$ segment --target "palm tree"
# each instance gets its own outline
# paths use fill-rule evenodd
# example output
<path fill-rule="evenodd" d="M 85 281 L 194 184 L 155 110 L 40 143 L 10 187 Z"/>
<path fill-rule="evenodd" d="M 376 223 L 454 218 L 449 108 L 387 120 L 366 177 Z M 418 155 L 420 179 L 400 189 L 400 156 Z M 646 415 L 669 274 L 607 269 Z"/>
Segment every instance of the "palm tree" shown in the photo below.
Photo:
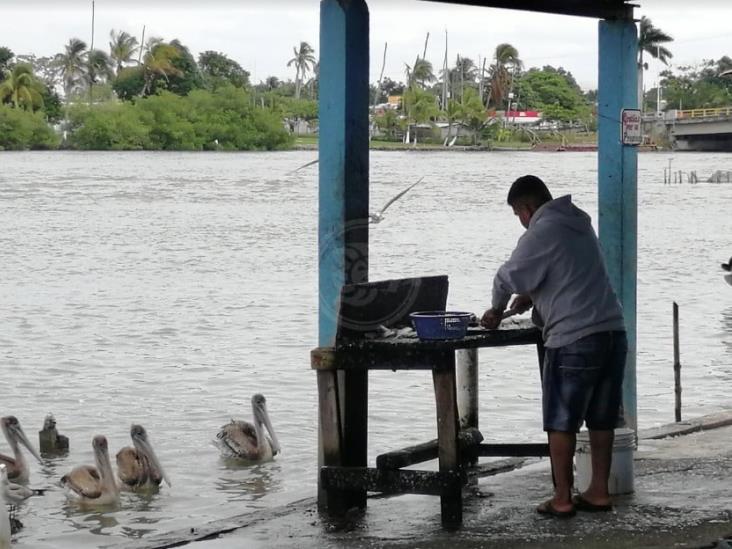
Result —
<path fill-rule="evenodd" d="M 56 55 L 53 62 L 61 77 L 65 98 L 68 104 L 72 92 L 83 83 L 88 66 L 85 58 L 87 46 L 85 42 L 77 38 L 72 38 L 65 47 L 65 51 Z"/>
<path fill-rule="evenodd" d="M 522 62 L 519 58 L 517 49 L 508 43 L 504 43 L 497 46 L 494 55 L 495 63 L 491 68 L 491 87 L 490 91 L 491 99 L 494 105 L 500 108 L 504 99 L 507 95 L 512 82 L 512 74 L 522 67 Z"/>
<path fill-rule="evenodd" d="M 5 79 L 0 84 L 0 104 L 7 101 L 12 102 L 14 107 L 34 110 L 43 106 L 43 102 L 41 94 L 42 86 L 33 74 L 31 65 L 21 63 L 14 66 Z"/>
<path fill-rule="evenodd" d="M 87 54 L 87 82 L 91 85 L 114 77 L 113 62 L 107 53 L 101 50 L 94 49 L 89 51 Z"/>
<path fill-rule="evenodd" d="M 313 48 L 306 42 L 302 41 L 300 44 L 299 49 L 297 47 L 293 47 L 294 57 L 286 63 L 288 67 L 294 65 L 296 69 L 296 76 L 295 83 L 296 85 L 295 98 L 300 99 L 301 83 L 310 68 L 314 67 L 316 61 Z"/>
<path fill-rule="evenodd" d="M 180 51 L 173 45 L 160 42 L 148 43 L 150 47 L 143 59 L 143 66 L 144 82 L 142 95 L 146 95 L 150 92 L 153 82 L 156 76 L 162 76 L 167 82 L 170 76 L 180 76 L 184 73 L 174 65 L 173 61 L 180 56 Z"/>
<path fill-rule="evenodd" d="M 127 64 L 137 61 L 132 57 L 138 51 L 138 41 L 135 37 L 124 31 L 115 31 L 113 28 L 110 32 L 111 39 L 109 43 L 110 51 L 110 57 L 115 66 L 115 74 L 119 74 L 120 70 Z"/>
<path fill-rule="evenodd" d="M 87 62 L 87 69 L 85 78 L 89 91 L 89 102 L 92 103 L 92 91 L 94 84 L 110 79 L 115 75 L 112 67 L 113 63 L 109 56 L 102 50 L 93 49 L 87 52 L 86 58 Z"/>
<path fill-rule="evenodd" d="M 478 74 L 478 69 L 472 59 L 458 55 L 455 67 L 449 71 L 450 75 L 450 80 L 453 84 L 453 90 L 458 83 L 460 84 L 459 101 L 462 102 L 465 88 L 465 84 L 474 84 Z M 459 95 L 453 92 L 453 96 L 456 97 Z"/>
<path fill-rule="evenodd" d="M 407 82 L 407 87 L 411 88 L 416 84 L 423 88 L 425 87 L 425 83 L 430 83 L 436 80 L 431 62 L 419 57 L 415 61 L 414 66 L 412 67 L 405 63 L 405 70 Z"/>
<path fill-rule="evenodd" d="M 423 124 L 438 116 L 439 112 L 437 105 L 437 98 L 431 93 L 416 86 L 414 86 L 405 91 L 403 98 L 404 107 L 407 114 L 407 122 L 413 121 L 416 124 Z M 417 145 L 417 133 L 415 127 L 414 144 Z M 409 131 L 407 134 L 405 142 L 409 140 Z"/>
<path fill-rule="evenodd" d="M 673 41 L 672 37 L 661 30 L 653 26 L 651 20 L 643 15 L 640 21 L 640 25 L 638 45 L 638 105 L 641 110 L 643 109 L 643 71 L 648 69 L 648 64 L 643 61 L 643 53 L 647 52 L 654 58 L 658 59 L 663 63 L 668 65 L 668 61 L 673 55 L 669 50 L 660 45 Z"/>
<path fill-rule="evenodd" d="M 266 88 L 268 91 L 272 91 L 280 86 L 280 82 L 278 78 L 275 76 L 270 76 L 266 78 L 265 83 Z"/>

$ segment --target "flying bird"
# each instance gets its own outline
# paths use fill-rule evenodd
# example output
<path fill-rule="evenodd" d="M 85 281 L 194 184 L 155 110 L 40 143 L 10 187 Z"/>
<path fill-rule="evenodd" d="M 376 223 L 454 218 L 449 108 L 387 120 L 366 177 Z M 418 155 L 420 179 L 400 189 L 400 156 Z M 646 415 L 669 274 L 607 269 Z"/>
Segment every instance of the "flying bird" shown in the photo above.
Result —
<path fill-rule="evenodd" d="M 423 180 L 425 178 L 421 176 L 421 178 L 394 196 L 383 206 L 379 212 L 375 213 L 369 214 L 369 222 L 375 224 L 381 222 L 384 218 L 384 214 L 390 206 Z"/>
<path fill-rule="evenodd" d="M 118 477 L 124 486 L 131 488 L 157 488 L 163 480 L 171 487 L 171 484 L 160 463 L 148 439 L 146 431 L 142 425 L 132 424 L 130 434 L 134 447 L 124 447 L 115 455 L 118 469 Z"/>
<path fill-rule="evenodd" d="M 305 164 L 288 173 L 288 175 L 290 175 L 299 171 L 300 170 L 310 166 L 318 163 L 320 159 L 315 159 L 315 160 L 308 162 Z"/>
<path fill-rule="evenodd" d="M 43 463 L 41 458 L 30 443 L 22 429 L 19 422 L 15 416 L 5 416 L 0 419 L 0 427 L 13 453 L 13 457 L 0 454 L 0 464 L 4 464 L 7 469 L 7 475 L 10 480 L 19 483 L 26 483 L 29 478 L 29 467 L 20 448 L 20 444 L 24 445 L 33 456 L 41 463 Z"/>
<path fill-rule="evenodd" d="M 266 398 L 261 394 L 254 394 L 251 400 L 253 415 L 253 424 L 246 421 L 232 419 L 230 423 L 223 426 L 218 433 L 214 442 L 224 457 L 238 458 L 250 461 L 259 462 L 271 460 L 274 456 L 280 452 L 280 447 L 269 417 L 266 406 Z"/>
<path fill-rule="evenodd" d="M 67 495 L 82 505 L 104 505 L 117 504 L 119 500 L 119 489 L 115 480 L 109 455 L 107 439 L 103 435 L 98 435 L 93 438 L 92 445 L 96 466 L 83 465 L 76 467 L 69 473 L 62 477 L 61 483 L 67 490 Z"/>

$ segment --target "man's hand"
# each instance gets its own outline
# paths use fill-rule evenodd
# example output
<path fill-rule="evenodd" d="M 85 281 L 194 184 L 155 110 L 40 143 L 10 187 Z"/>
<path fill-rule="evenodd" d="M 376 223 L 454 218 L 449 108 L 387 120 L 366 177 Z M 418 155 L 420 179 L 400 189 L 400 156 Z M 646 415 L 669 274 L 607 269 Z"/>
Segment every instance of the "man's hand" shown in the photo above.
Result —
<path fill-rule="evenodd" d="M 491 329 L 496 329 L 500 325 L 502 318 L 502 311 L 492 308 L 487 310 L 486 310 L 481 320 L 481 324 L 484 328 Z"/>
<path fill-rule="evenodd" d="M 527 295 L 520 294 L 515 296 L 509 307 L 510 310 L 516 310 L 519 314 L 528 310 L 533 304 L 531 298 Z"/>

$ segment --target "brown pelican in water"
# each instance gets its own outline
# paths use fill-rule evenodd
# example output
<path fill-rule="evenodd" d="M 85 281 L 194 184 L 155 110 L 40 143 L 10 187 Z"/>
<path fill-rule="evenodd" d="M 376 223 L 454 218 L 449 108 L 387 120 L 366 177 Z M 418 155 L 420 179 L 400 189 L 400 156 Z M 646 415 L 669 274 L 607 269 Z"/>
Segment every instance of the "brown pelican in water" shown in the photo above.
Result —
<path fill-rule="evenodd" d="M 0 494 L 0 549 L 11 549 L 11 538 L 12 532 L 9 514 L 5 504 L 6 501 L 1 491 Z M 2 469 L 2 475 L 7 478 L 6 466 L 4 464 L 0 464 L 0 469 Z"/>
<path fill-rule="evenodd" d="M 93 438 L 92 444 L 96 466 L 83 465 L 76 467 L 69 473 L 63 476 L 61 480 L 62 485 L 68 490 L 68 494 L 80 503 L 88 505 L 104 505 L 115 504 L 119 502 L 119 489 L 115 480 L 109 455 L 107 439 L 103 435 L 98 435 Z"/>
<path fill-rule="evenodd" d="M 18 443 L 22 443 L 35 458 L 42 464 L 41 458 L 28 440 L 15 416 L 5 416 L 0 419 L 0 426 L 7 441 L 10 446 L 13 453 L 13 457 L 11 457 L 0 454 L 0 464 L 4 464 L 7 469 L 7 475 L 9 479 L 19 483 L 24 483 L 28 481 L 29 475 L 29 468 Z"/>
<path fill-rule="evenodd" d="M 148 439 L 146 431 L 143 426 L 134 423 L 131 427 L 130 434 L 134 447 L 124 447 L 117 453 L 116 458 L 118 470 L 118 476 L 123 485 L 130 488 L 143 488 L 158 487 L 163 479 L 171 487 L 170 481 L 162 468 Z"/>
<path fill-rule="evenodd" d="M 250 422 L 233 420 L 221 428 L 214 443 L 218 446 L 224 457 L 231 457 L 260 462 L 270 460 L 281 451 L 267 411 L 265 397 L 261 394 L 256 394 L 251 398 L 253 414 L 253 426 Z M 269 437 L 265 432 L 266 427 Z"/>
<path fill-rule="evenodd" d="M 42 495 L 45 490 L 32 489 L 26 486 L 14 483 L 9 481 L 7 475 L 7 469 L 4 464 L 0 464 L 0 493 L 5 501 L 11 508 L 11 515 L 17 505 L 34 495 Z"/>

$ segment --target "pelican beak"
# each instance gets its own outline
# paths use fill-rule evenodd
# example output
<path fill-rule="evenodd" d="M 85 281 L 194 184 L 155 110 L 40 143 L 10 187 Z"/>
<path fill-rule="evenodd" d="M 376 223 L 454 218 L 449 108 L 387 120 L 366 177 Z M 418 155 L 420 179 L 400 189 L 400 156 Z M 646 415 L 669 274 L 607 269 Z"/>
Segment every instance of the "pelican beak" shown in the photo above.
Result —
<path fill-rule="evenodd" d="M 23 444 L 33 456 L 37 459 L 39 463 L 43 463 L 42 459 L 38 453 L 33 447 L 20 426 L 21 425 L 14 425 L 10 427 L 12 431 L 17 440 Z"/>
<path fill-rule="evenodd" d="M 265 426 L 270 436 L 272 444 L 272 450 L 274 455 L 278 454 L 281 450 L 277 437 L 273 428 L 265 405 L 262 408 L 262 419 Z"/>
<path fill-rule="evenodd" d="M 141 437 L 134 437 L 133 442 L 136 448 L 147 456 L 151 463 L 159 472 L 165 482 L 166 482 L 170 488 L 172 484 L 160 463 L 150 443 L 145 439 Z"/>

